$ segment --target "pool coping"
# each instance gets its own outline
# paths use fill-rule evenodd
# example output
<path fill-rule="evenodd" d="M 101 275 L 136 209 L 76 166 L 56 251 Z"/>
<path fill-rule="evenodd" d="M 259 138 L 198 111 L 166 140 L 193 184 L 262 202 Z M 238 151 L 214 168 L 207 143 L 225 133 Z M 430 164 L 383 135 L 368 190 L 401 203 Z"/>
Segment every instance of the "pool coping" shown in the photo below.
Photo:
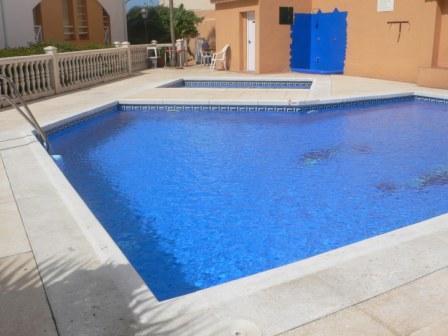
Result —
<path fill-rule="evenodd" d="M 148 307 L 166 308 L 166 314 L 172 317 L 182 311 L 191 314 L 211 314 L 217 321 L 229 323 L 239 319 L 249 320 L 263 330 L 265 335 L 274 335 L 310 322 L 334 312 L 351 306 L 415 280 L 422 276 L 448 266 L 448 259 L 439 260 L 438 253 L 444 256 L 444 244 L 448 252 L 448 214 L 443 215 L 324 253 L 313 257 L 176 298 L 160 302 L 156 301 L 150 290 L 106 231 L 68 181 L 51 158 L 39 144 L 33 144 L 32 152 L 81 230 L 102 263 L 130 266 L 131 272 L 115 274 L 114 282 L 125 292 L 130 289 L 141 288 L 145 292 L 141 300 L 147 302 Z M 437 242 L 433 257 L 438 262 L 432 265 L 430 261 L 415 272 L 403 278 L 388 280 L 388 274 L 380 274 L 375 277 L 383 285 L 373 288 L 366 288 L 363 293 L 353 296 L 344 289 L 345 284 L 354 274 L 353 270 L 362 269 L 368 260 L 376 260 L 377 265 L 386 264 L 391 253 L 418 259 L 428 237 Z M 297 291 L 299 287 L 312 292 L 312 286 L 330 288 L 336 292 L 340 302 L 333 304 L 324 303 L 311 313 L 300 316 L 281 319 L 264 306 L 265 302 L 275 302 L 274 306 L 287 306 L 293 304 L 288 297 L 283 295 L 284 291 Z M 320 104 L 335 104 L 344 102 L 401 97 L 412 95 L 438 99 L 448 99 L 447 95 L 416 92 L 395 94 L 375 95 L 306 101 L 256 101 L 234 102 L 213 100 L 213 104 L 305 106 Z M 211 100 L 190 100 L 124 99 L 99 106 L 44 126 L 47 131 L 96 114 L 106 108 L 121 104 L 211 104 Z M 139 314 L 139 320 L 144 324 L 159 323 L 162 317 L 154 318 L 154 314 Z M 332 270 L 339 274 L 348 265 L 344 280 L 335 284 L 332 280 Z M 319 302 L 322 298 L 310 296 L 306 300 Z M 400 246 L 405 246 L 405 255 L 399 253 Z M 399 273 L 401 264 L 397 264 L 394 271 Z M 361 280 L 357 279 L 354 283 L 360 285 Z M 430 249 L 435 244 L 427 242 Z M 239 308 L 235 309 L 234 303 L 238 303 Z M 408 267 L 408 263 L 403 263 L 404 267 Z M 378 269 L 369 269 L 375 273 Z M 402 273 L 410 272 L 404 269 Z"/>

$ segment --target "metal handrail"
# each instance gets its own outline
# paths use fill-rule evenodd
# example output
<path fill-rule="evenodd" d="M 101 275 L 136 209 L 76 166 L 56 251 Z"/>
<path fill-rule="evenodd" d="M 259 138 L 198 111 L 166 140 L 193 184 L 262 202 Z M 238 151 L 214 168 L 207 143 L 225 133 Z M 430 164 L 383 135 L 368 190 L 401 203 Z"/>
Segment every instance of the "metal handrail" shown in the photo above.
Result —
<path fill-rule="evenodd" d="M 48 137 L 46 133 L 40 125 L 29 108 L 27 104 L 18 90 L 16 84 L 9 78 L 5 76 L 0 74 L 0 80 L 5 81 L 9 84 L 10 90 L 11 88 L 10 97 L 6 92 L 2 94 L 0 91 L 0 100 L 4 99 L 21 114 L 24 118 L 35 130 L 39 139 L 42 143 L 47 151 L 49 151 L 49 146 Z M 17 100 L 19 103 L 18 105 Z"/>

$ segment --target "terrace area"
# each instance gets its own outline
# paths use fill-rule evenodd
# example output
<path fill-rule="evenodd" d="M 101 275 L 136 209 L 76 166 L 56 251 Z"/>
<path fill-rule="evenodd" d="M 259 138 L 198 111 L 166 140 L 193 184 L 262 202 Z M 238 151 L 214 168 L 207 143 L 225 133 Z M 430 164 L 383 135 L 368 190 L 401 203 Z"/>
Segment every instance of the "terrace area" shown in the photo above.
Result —
<path fill-rule="evenodd" d="M 11 335 L 280 335 L 288 336 L 311 335 L 401 335 L 424 336 L 446 335 L 448 323 L 448 216 L 444 215 L 303 261 L 298 267 L 288 266 L 266 272 L 263 278 L 258 275 L 160 303 L 149 292 L 146 286 L 120 252 L 32 134 L 29 126 L 13 109 L 0 110 L 0 334 Z M 33 101 L 30 107 L 42 125 L 58 124 L 90 112 L 101 106 L 119 101 L 138 103 L 216 103 L 286 104 L 314 103 L 364 97 L 385 97 L 415 93 L 448 99 L 448 91 L 420 87 L 414 84 L 336 75 L 306 75 L 294 73 L 265 75 L 239 74 L 228 72 L 211 72 L 201 67 L 193 67 L 182 70 L 166 69 L 145 70 L 121 80 Z M 166 82 L 183 78 L 211 78 L 311 79 L 313 84 L 310 90 L 273 90 L 158 88 Z"/>

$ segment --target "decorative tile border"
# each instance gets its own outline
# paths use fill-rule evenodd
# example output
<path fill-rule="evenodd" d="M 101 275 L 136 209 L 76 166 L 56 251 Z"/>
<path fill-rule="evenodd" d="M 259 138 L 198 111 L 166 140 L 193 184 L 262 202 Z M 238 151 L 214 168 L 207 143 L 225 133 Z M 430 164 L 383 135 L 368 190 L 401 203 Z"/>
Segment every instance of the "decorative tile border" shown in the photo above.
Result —
<path fill-rule="evenodd" d="M 180 79 L 182 80 L 177 80 L 164 84 L 158 88 L 199 88 L 238 89 L 238 88 L 243 89 L 310 89 L 313 83 L 312 81 L 308 80 L 240 80 L 242 79 L 228 80 L 221 79 L 215 80 L 200 80 Z"/>
<path fill-rule="evenodd" d="M 431 97 L 427 96 L 417 95 L 415 97 L 416 100 L 421 101 L 431 102 L 433 103 L 444 104 L 448 105 L 448 99 Z"/>
<path fill-rule="evenodd" d="M 120 105 L 117 103 L 112 103 L 114 104 L 109 104 L 101 108 L 96 108 L 92 110 L 80 113 L 80 114 L 72 118 L 66 119 L 60 122 L 45 126 L 44 128 L 47 132 L 47 135 L 50 135 L 64 129 L 69 128 L 80 123 L 97 117 L 104 114 L 116 112 L 120 111 L 119 108 Z"/>
<path fill-rule="evenodd" d="M 257 105 L 255 102 L 235 104 L 235 102 L 219 102 L 219 104 L 211 104 L 205 101 L 200 101 L 192 103 L 191 101 L 159 103 L 161 102 L 115 103 L 99 108 L 81 113 L 76 117 L 61 121 L 55 124 L 44 127 L 50 135 L 62 129 L 70 127 L 84 121 L 106 113 L 133 111 L 142 111 L 191 112 L 195 111 L 208 112 L 212 111 L 217 112 L 265 112 L 311 114 L 332 111 L 339 111 L 342 109 L 351 109 L 403 102 L 410 102 L 416 100 L 448 105 L 448 99 L 419 95 L 409 94 L 407 95 L 384 97 L 368 97 L 347 99 L 347 100 L 323 102 L 305 102 L 294 104 L 264 104 L 261 102 Z"/>
<path fill-rule="evenodd" d="M 308 114 L 331 110 L 339 110 L 343 108 L 354 108 L 401 102 L 412 101 L 417 98 L 413 95 L 384 98 L 366 98 L 365 100 L 349 101 L 344 101 L 333 103 L 318 103 L 308 104 L 286 105 L 268 105 L 240 104 L 236 105 L 232 104 L 227 105 L 203 104 L 175 104 L 171 103 L 163 104 L 120 104 L 117 108 L 121 111 L 164 111 L 171 112 L 210 111 L 239 112 L 282 112 Z"/>

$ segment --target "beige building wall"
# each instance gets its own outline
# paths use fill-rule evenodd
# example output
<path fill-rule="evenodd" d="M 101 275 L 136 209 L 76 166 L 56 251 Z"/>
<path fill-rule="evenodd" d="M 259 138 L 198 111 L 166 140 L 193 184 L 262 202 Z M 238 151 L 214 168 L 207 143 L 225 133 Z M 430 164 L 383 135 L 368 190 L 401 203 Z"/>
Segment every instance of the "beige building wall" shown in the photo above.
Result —
<path fill-rule="evenodd" d="M 213 10 L 214 8 L 214 4 L 212 4 L 210 0 L 174 0 L 174 7 L 179 7 L 182 3 L 186 9 L 193 10 Z M 169 0 L 160 0 L 159 4 L 165 6 L 169 6 Z"/>
<path fill-rule="evenodd" d="M 198 16 L 203 18 L 203 20 L 198 26 L 198 30 L 199 36 L 207 40 L 211 48 L 216 48 L 216 14 L 214 10 L 199 10 L 195 12 Z"/>
<path fill-rule="evenodd" d="M 203 21 L 198 25 L 198 29 L 199 37 L 206 38 L 211 48 L 216 48 L 216 28 L 215 5 L 209 0 L 174 0 L 174 6 L 179 7 L 182 3 L 187 10 L 193 10 L 198 16 L 203 18 Z M 196 39 L 191 39 L 189 42 L 189 49 L 191 53 L 190 58 L 193 59 L 195 53 Z M 169 6 L 169 0 L 160 0 L 159 4 L 163 6 Z"/>
<path fill-rule="evenodd" d="M 109 15 L 110 19 L 111 31 L 111 41 L 128 41 L 127 22 L 127 11 L 124 2 L 121 0 L 95 0 L 106 10 Z M 94 0 L 87 0 L 92 1 Z"/>

